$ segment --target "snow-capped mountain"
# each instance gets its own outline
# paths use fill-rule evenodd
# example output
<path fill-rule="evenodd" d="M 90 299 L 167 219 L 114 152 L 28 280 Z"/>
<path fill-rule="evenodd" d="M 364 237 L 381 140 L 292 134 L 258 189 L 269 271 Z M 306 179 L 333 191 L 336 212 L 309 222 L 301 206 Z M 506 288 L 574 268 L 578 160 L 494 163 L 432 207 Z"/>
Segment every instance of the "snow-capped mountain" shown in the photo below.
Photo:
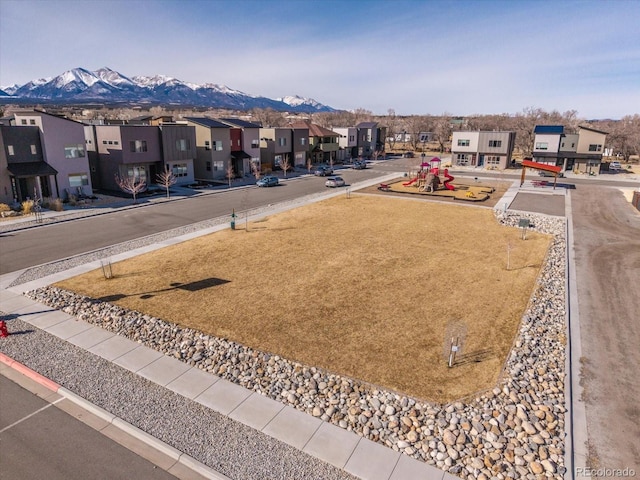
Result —
<path fill-rule="evenodd" d="M 219 84 L 207 83 L 200 85 L 183 81 L 172 77 L 161 75 L 128 77 L 107 67 L 94 71 L 78 68 L 67 71 L 57 77 L 34 80 L 21 86 L 15 85 L 2 89 L 9 97 L 3 95 L 3 100 L 11 100 L 65 103 L 141 103 L 167 105 L 197 106 L 246 110 L 254 108 L 270 108 L 280 111 L 308 112 L 335 111 L 332 107 L 325 106 L 314 100 L 295 96 L 288 96 L 276 100 L 249 94 Z"/>

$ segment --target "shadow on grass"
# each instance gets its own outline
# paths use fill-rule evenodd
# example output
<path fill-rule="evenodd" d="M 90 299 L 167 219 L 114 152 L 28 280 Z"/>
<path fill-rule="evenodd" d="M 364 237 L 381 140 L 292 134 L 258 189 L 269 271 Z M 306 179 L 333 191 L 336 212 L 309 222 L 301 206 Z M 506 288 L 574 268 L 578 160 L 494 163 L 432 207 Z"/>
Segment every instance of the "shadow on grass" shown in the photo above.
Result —
<path fill-rule="evenodd" d="M 488 359 L 492 358 L 494 355 L 493 350 L 489 349 L 484 349 L 473 352 L 461 355 L 456 357 L 455 361 L 454 366 L 466 365 L 467 364 L 479 363 Z"/>
<path fill-rule="evenodd" d="M 181 290 L 193 292 L 225 284 L 231 282 L 228 280 L 212 277 L 184 284 L 183 283 L 175 282 L 171 283 L 169 287 L 148 292 L 143 292 L 128 294 L 118 294 L 118 293 L 97 298 L 97 300 L 105 302 L 114 302 L 128 297 L 139 296 L 140 299 L 148 299 L 162 293 L 177 290 Z"/>

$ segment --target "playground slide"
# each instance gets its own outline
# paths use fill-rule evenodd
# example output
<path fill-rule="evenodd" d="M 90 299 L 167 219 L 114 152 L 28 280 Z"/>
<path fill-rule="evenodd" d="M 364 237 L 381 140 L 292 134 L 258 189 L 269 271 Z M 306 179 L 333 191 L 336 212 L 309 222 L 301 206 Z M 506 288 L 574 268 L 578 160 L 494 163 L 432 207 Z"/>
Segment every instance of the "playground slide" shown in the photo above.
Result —
<path fill-rule="evenodd" d="M 454 186 L 449 183 L 454 180 L 454 176 L 449 175 L 448 170 L 449 169 L 445 169 L 444 172 L 444 176 L 446 179 L 443 183 L 444 187 L 451 191 L 456 190 Z"/>
<path fill-rule="evenodd" d="M 409 186 L 416 182 L 418 179 L 418 177 L 416 177 L 407 182 L 403 183 L 403 186 Z"/>

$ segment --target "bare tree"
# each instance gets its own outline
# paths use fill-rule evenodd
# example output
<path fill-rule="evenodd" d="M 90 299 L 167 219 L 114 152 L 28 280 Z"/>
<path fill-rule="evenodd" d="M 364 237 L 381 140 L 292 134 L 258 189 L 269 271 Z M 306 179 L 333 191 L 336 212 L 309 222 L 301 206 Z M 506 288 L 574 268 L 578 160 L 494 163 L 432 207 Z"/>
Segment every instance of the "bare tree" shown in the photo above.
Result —
<path fill-rule="evenodd" d="M 287 171 L 291 168 L 291 164 L 288 153 L 285 153 L 282 157 L 282 158 L 280 162 L 280 166 L 284 173 L 284 177 L 288 176 L 287 175 Z"/>
<path fill-rule="evenodd" d="M 163 172 L 156 175 L 156 182 L 165 188 L 167 198 L 170 198 L 170 187 L 177 183 L 177 178 L 170 169 L 167 164 Z"/>
<path fill-rule="evenodd" d="M 261 171 L 259 162 L 253 162 L 252 160 L 251 165 L 251 171 L 254 176 L 256 180 L 256 181 L 260 179 L 261 175 Z"/>
<path fill-rule="evenodd" d="M 310 173 L 312 168 L 312 157 L 309 155 L 307 159 L 306 165 L 307 167 L 308 173 Z"/>
<path fill-rule="evenodd" d="M 132 194 L 133 198 L 134 204 L 137 203 L 137 195 L 142 192 L 146 190 L 147 186 L 145 181 L 144 181 L 139 177 L 129 176 L 122 178 L 117 174 L 114 176 L 116 183 L 120 189 L 127 193 Z"/>
<path fill-rule="evenodd" d="M 445 150 L 445 145 L 449 143 L 452 132 L 451 121 L 451 117 L 448 113 L 444 113 L 441 117 L 439 117 L 435 123 L 434 134 L 435 140 L 438 144 L 440 153 L 443 153 Z"/>
<path fill-rule="evenodd" d="M 228 184 L 229 188 L 231 188 L 231 184 L 233 177 L 234 179 L 235 174 L 233 166 L 230 162 L 226 170 L 226 175 L 228 180 Z"/>
<path fill-rule="evenodd" d="M 396 136 L 399 132 L 399 121 L 394 109 L 388 109 L 388 115 L 385 120 L 387 127 L 387 136 L 386 140 L 388 144 L 390 152 L 394 149 L 396 144 Z"/>

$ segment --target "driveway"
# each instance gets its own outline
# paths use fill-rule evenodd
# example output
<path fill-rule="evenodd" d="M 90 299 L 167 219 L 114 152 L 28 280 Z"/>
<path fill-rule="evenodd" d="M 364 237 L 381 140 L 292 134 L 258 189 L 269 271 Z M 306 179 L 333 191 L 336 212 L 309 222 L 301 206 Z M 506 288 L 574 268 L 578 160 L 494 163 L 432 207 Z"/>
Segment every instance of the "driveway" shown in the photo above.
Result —
<path fill-rule="evenodd" d="M 640 213 L 629 204 L 618 189 L 593 186 L 587 188 L 578 186 L 571 194 L 582 350 L 581 367 L 581 382 L 587 417 L 588 451 L 587 465 L 592 468 L 622 469 L 629 468 L 640 471 L 640 329 Z"/>

